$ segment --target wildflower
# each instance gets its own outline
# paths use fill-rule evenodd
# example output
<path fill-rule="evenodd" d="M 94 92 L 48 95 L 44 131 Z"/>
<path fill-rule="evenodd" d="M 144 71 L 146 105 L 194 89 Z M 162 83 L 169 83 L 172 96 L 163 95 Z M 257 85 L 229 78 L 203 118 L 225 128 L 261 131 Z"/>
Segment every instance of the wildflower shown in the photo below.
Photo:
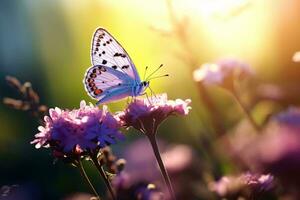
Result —
<path fill-rule="evenodd" d="M 119 174 L 115 181 L 115 186 L 117 198 L 119 200 L 161 200 L 165 199 L 163 194 L 162 193 L 154 184 L 146 182 L 141 181 L 134 184 L 128 184 L 126 179 L 130 179 L 128 175 L 126 173 L 122 173 L 120 174 Z"/>
<path fill-rule="evenodd" d="M 188 105 L 191 103 L 191 99 L 183 100 L 179 99 L 173 100 L 168 100 L 166 94 L 161 94 L 151 98 L 140 99 L 136 99 L 131 103 L 128 106 L 125 111 L 121 112 L 117 115 L 121 122 L 126 128 L 131 126 L 140 131 L 146 134 L 155 134 L 159 125 L 169 116 L 174 114 L 181 115 L 187 115 L 191 107 Z"/>
<path fill-rule="evenodd" d="M 206 196 L 205 195 L 200 188 L 206 188 L 206 183 L 202 182 L 203 178 L 204 167 L 200 157 L 190 146 L 182 144 L 177 144 L 167 148 L 162 154 L 162 158 L 164 162 L 166 168 L 170 175 L 173 184 L 177 199 L 198 199 L 200 195 Z"/>
<path fill-rule="evenodd" d="M 278 114 L 273 117 L 273 120 L 275 120 L 281 124 L 281 126 L 286 126 L 290 125 L 300 129 L 300 108 L 295 107 L 291 107 L 287 110 Z"/>
<path fill-rule="evenodd" d="M 138 139 L 130 144 L 123 153 L 123 157 L 126 161 L 126 165 L 124 170 L 122 173 L 130 175 L 126 182 L 127 185 L 133 185 L 139 182 L 152 182 L 156 183 L 159 178 L 160 178 L 160 174 L 157 170 L 157 164 L 152 152 L 151 146 L 146 138 L 142 137 L 143 138 Z M 165 148 L 165 144 L 159 140 L 158 139 L 158 144 L 160 148 L 164 149 Z M 161 184 L 156 186 L 161 187 Z M 139 169 L 138 171 L 137 169 L 137 165 Z"/>
<path fill-rule="evenodd" d="M 86 105 L 85 101 L 81 101 L 79 109 L 69 110 L 63 110 L 59 108 L 50 109 L 49 112 L 50 116 L 45 116 L 44 121 L 45 125 L 38 127 L 39 133 L 35 134 L 35 138 L 30 144 L 35 144 L 36 148 L 45 147 L 50 147 L 56 155 L 63 155 L 71 153 L 80 154 L 84 153 L 88 150 L 96 150 L 110 144 L 114 144 L 118 138 L 122 140 L 123 136 L 119 130 L 118 130 L 120 126 L 117 121 L 108 111 L 105 105 L 102 110 L 92 105 Z"/>
<path fill-rule="evenodd" d="M 244 144 L 240 149 L 238 156 L 246 165 L 254 170 L 261 172 L 273 173 L 284 185 L 295 186 L 299 189 L 300 179 L 300 171 L 299 173 L 300 162 L 300 109 L 293 107 L 272 117 L 266 127 L 263 135 L 258 136 L 247 143 Z"/>
<path fill-rule="evenodd" d="M 121 112 L 117 115 L 121 123 L 126 127 L 133 127 L 143 133 L 147 136 L 152 147 L 153 151 L 170 194 L 171 200 L 176 200 L 175 194 L 172 187 L 170 179 L 162 161 L 156 139 L 157 130 L 160 124 L 169 116 L 174 114 L 181 115 L 187 115 L 191 108 L 189 105 L 192 100 L 183 100 L 179 99 L 175 100 L 168 100 L 166 94 L 162 94 L 152 98 L 140 99 L 136 99 L 131 103 L 128 106 L 125 111 Z"/>
<path fill-rule="evenodd" d="M 225 88 L 232 89 L 234 81 L 249 75 L 253 73 L 249 65 L 238 60 L 232 59 L 223 59 L 225 60 L 221 60 L 216 63 L 207 63 L 203 64 L 200 68 L 195 70 L 193 74 L 194 80 L 197 82 L 203 82 L 204 84 L 211 85 L 217 85 L 221 86 Z"/>
<path fill-rule="evenodd" d="M 264 175 L 254 174 L 253 174 L 249 172 L 242 174 L 239 176 L 226 176 L 222 177 L 219 181 L 210 183 L 209 187 L 211 191 L 215 192 L 217 195 L 223 198 L 236 197 L 243 197 L 249 199 L 247 198 L 254 197 L 261 197 L 263 194 L 268 192 L 273 188 L 274 184 L 274 178 L 272 175 L 268 174 Z"/>
<path fill-rule="evenodd" d="M 191 148 L 189 146 L 185 145 L 177 145 L 171 148 L 167 151 L 162 154 L 162 159 L 163 159 L 165 163 L 165 167 L 169 170 L 168 171 L 172 173 L 181 172 L 185 169 L 191 166 L 192 163 L 194 158 L 193 157 L 193 152 Z"/>

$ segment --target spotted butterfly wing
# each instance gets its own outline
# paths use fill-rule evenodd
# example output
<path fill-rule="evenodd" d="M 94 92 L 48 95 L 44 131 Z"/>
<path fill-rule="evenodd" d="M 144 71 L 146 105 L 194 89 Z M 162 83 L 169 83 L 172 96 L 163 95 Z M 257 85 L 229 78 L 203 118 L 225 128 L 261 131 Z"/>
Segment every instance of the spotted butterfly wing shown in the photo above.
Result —
<path fill-rule="evenodd" d="M 135 66 L 128 54 L 125 50 L 119 43 L 109 32 L 102 28 L 98 28 L 95 32 L 93 36 L 92 42 L 91 55 L 92 64 L 95 65 L 103 65 L 117 70 L 126 74 L 134 79 L 139 82 L 140 82 L 140 78 L 138 74 Z"/>
<path fill-rule="evenodd" d="M 88 69 L 85 75 L 84 82 L 85 88 L 88 94 L 93 98 L 98 100 L 97 104 L 102 103 L 106 103 L 120 99 L 128 96 L 132 96 L 135 85 L 140 85 L 140 78 L 134 65 L 132 61 L 127 53 L 124 49 L 106 30 L 102 28 L 98 28 L 94 34 L 92 41 L 91 58 L 93 66 Z"/>

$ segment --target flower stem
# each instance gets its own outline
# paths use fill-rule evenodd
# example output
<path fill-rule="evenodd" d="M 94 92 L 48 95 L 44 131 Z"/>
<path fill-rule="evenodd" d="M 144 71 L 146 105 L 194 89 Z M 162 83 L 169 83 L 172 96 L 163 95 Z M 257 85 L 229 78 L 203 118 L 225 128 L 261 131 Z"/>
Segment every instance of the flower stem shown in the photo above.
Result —
<path fill-rule="evenodd" d="M 96 196 L 98 200 L 100 200 L 100 198 L 96 190 L 92 184 L 86 173 L 82 164 L 81 160 L 78 160 L 77 166 L 79 170 L 81 175 L 85 180 L 87 184 L 93 192 L 95 196 Z"/>
<path fill-rule="evenodd" d="M 99 173 L 103 179 L 105 183 L 105 184 L 109 191 L 113 200 L 116 200 L 116 196 L 115 195 L 111 184 L 103 168 L 99 163 L 97 157 L 93 156 L 91 156 L 93 162 L 97 169 Z"/>
<path fill-rule="evenodd" d="M 145 134 L 147 135 L 150 142 L 153 150 L 161 172 L 165 182 L 167 186 L 172 199 L 175 200 L 176 200 L 175 194 L 169 177 L 162 160 L 160 154 L 158 146 L 154 134 Z"/>
<path fill-rule="evenodd" d="M 255 121 L 251 115 L 250 112 L 242 102 L 238 94 L 234 91 L 233 94 L 234 98 L 245 114 L 247 118 L 252 125 L 253 127 L 256 131 L 256 132 L 260 132 L 260 127 Z"/>

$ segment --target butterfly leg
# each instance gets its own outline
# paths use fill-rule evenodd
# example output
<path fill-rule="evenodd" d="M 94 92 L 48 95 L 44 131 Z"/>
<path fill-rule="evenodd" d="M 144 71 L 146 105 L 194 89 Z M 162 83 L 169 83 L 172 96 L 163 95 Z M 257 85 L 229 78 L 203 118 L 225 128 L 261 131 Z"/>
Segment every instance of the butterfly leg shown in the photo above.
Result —
<path fill-rule="evenodd" d="M 145 91 L 144 95 L 146 95 L 146 97 L 149 103 L 151 103 L 151 102 L 147 93 Z"/>
<path fill-rule="evenodd" d="M 154 95 L 154 98 L 157 98 L 156 95 L 153 90 L 149 87 L 151 93 L 151 97 L 152 99 Z"/>
<path fill-rule="evenodd" d="M 131 94 L 132 99 L 131 97 L 131 103 L 136 100 L 136 96 L 134 94 L 134 88 L 132 87 L 131 91 L 132 95 Z"/>
<path fill-rule="evenodd" d="M 132 99 L 132 101 L 136 101 L 137 97 L 135 96 L 133 96 Z"/>
<path fill-rule="evenodd" d="M 96 101 L 96 106 L 99 106 L 101 104 L 101 100 L 100 99 L 97 103 Z"/>

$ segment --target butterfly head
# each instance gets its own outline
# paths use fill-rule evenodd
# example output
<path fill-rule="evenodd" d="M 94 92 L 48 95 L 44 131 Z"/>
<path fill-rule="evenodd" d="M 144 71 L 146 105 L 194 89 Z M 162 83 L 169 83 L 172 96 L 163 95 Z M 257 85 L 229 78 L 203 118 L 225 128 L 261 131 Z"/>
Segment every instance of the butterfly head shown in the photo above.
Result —
<path fill-rule="evenodd" d="M 143 87 L 142 91 L 144 91 L 149 87 L 150 83 L 150 81 L 142 81 L 141 83 L 142 89 Z"/>

